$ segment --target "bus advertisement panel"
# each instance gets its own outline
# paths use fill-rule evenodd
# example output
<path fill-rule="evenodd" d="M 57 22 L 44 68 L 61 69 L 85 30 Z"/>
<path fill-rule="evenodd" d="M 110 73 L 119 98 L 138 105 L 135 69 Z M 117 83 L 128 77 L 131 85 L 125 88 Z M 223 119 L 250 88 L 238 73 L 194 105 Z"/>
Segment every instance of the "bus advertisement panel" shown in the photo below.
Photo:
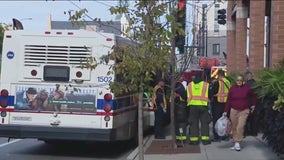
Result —
<path fill-rule="evenodd" d="M 48 86 L 43 87 L 18 85 L 16 88 L 15 106 L 15 110 L 22 110 L 45 111 L 69 112 L 89 112 L 93 113 L 96 112 L 96 90 L 91 88 L 87 89 L 83 88 L 77 88 L 75 92 L 67 92 L 63 90 L 57 89 L 53 86 L 47 87 Z"/>

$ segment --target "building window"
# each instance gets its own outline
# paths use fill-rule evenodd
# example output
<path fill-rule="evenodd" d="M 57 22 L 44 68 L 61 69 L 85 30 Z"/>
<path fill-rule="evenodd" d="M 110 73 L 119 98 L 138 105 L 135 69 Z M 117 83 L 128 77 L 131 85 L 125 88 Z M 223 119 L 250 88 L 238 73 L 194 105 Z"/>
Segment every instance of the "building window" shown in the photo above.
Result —
<path fill-rule="evenodd" d="M 219 33 L 220 29 L 219 31 L 219 23 L 218 25 L 215 21 L 214 26 L 214 33 Z"/>
<path fill-rule="evenodd" d="M 213 55 L 220 55 L 220 44 L 213 44 Z"/>

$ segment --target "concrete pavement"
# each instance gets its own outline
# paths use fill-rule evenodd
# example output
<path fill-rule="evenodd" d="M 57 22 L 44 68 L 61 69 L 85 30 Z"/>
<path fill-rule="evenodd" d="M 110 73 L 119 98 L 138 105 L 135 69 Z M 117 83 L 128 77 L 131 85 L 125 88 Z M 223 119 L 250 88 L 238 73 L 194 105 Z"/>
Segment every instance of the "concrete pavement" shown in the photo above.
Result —
<path fill-rule="evenodd" d="M 257 137 L 247 136 L 241 144 L 242 150 L 238 151 L 230 150 L 233 145 L 232 139 L 229 141 L 213 142 L 209 145 L 203 146 L 205 145 L 200 144 L 201 153 L 197 153 L 175 154 L 144 154 L 144 160 L 284 160 L 283 156 L 277 156 L 272 150 L 261 138 L 261 133 Z M 146 151 L 147 147 L 149 147 L 155 136 L 152 135 L 145 138 L 144 141 L 145 145 L 144 150 Z M 127 160 L 138 160 L 139 156 L 138 155 L 138 149 L 137 149 L 129 155 Z M 166 139 L 171 139 L 171 136 L 167 136 Z"/>

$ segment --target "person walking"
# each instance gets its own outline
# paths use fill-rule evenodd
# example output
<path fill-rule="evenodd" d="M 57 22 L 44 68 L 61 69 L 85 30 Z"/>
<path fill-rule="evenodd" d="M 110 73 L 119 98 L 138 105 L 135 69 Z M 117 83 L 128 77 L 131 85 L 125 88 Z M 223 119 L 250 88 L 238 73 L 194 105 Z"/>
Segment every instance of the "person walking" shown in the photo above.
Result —
<path fill-rule="evenodd" d="M 244 135 L 246 136 L 249 135 L 253 136 L 257 136 L 258 129 L 257 114 L 256 112 L 258 108 L 258 99 L 255 106 L 255 111 L 250 113 L 248 116 L 245 127 Z M 250 72 L 246 72 L 246 81 L 245 83 L 254 90 L 253 87 L 253 86 L 256 82 L 253 77 L 252 73 Z"/>
<path fill-rule="evenodd" d="M 249 86 L 244 83 L 244 77 L 240 75 L 238 77 L 237 75 L 236 85 L 232 86 L 229 91 L 228 94 L 227 103 L 226 103 L 224 115 L 229 115 L 226 113 L 230 112 L 230 119 L 232 123 L 232 133 L 234 144 L 234 146 L 230 149 L 234 150 L 239 151 L 241 150 L 240 142 L 242 142 L 244 135 L 244 127 L 249 113 L 254 111 L 256 102 L 256 97 L 253 91 Z"/>
<path fill-rule="evenodd" d="M 189 83 L 187 89 L 187 104 L 190 108 L 189 120 L 190 130 L 190 135 L 189 142 L 191 145 L 195 145 L 199 144 L 199 122 L 201 122 L 201 140 L 204 145 L 207 145 L 211 143 L 210 137 L 209 134 L 209 123 L 211 122 L 211 118 L 208 111 L 208 107 L 209 97 L 208 99 L 209 84 L 201 79 L 201 74 L 200 72 L 196 72 L 195 77 L 192 82 Z"/>
<path fill-rule="evenodd" d="M 225 105 L 227 101 L 227 97 L 229 90 L 231 86 L 230 82 L 225 76 L 225 72 L 222 70 L 218 70 L 218 79 L 212 81 L 212 86 L 210 90 L 211 93 L 209 94 L 215 95 L 212 97 L 211 104 L 211 109 L 213 124 L 213 137 L 214 135 L 213 141 L 217 141 L 226 140 L 228 139 L 228 136 L 222 137 L 219 136 L 215 130 L 214 127 L 217 121 L 222 115 L 225 109 Z"/>
<path fill-rule="evenodd" d="M 165 128 L 165 117 L 167 106 L 166 98 L 164 89 L 165 83 L 165 82 L 162 78 L 154 88 L 153 95 L 152 100 L 153 98 L 154 112 L 154 117 L 155 115 L 154 124 L 154 130 L 155 138 L 158 139 L 165 139 L 164 126 Z"/>
<path fill-rule="evenodd" d="M 175 118 L 175 129 L 176 139 L 176 143 L 178 147 L 183 147 L 185 142 L 187 138 L 186 134 L 187 136 L 186 128 L 188 124 L 188 117 L 187 98 L 186 89 L 187 83 L 184 79 L 182 75 L 177 81 L 175 87 L 174 98 L 175 106 L 174 110 Z"/>

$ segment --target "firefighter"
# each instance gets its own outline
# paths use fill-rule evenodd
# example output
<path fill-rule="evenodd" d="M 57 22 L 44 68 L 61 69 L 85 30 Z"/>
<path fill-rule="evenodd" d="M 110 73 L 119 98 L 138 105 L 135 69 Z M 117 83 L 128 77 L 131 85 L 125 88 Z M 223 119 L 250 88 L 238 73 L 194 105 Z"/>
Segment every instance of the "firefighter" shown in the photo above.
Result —
<path fill-rule="evenodd" d="M 211 109 L 212 113 L 213 125 L 213 137 L 214 135 L 213 141 L 221 141 L 222 139 L 224 140 L 228 140 L 228 137 L 219 137 L 214 128 L 215 125 L 217 121 L 222 115 L 224 111 L 227 98 L 228 92 L 231 86 L 230 81 L 225 77 L 225 73 L 223 70 L 219 69 L 218 72 L 218 79 L 212 81 L 212 87 L 210 91 L 211 92 L 210 94 L 214 95 L 212 98 L 211 103 L 212 107 Z"/>
<path fill-rule="evenodd" d="M 165 139 L 164 126 L 165 128 L 165 121 L 167 105 L 165 93 L 164 89 L 165 83 L 165 82 L 162 78 L 154 88 L 152 100 L 152 102 L 154 106 L 154 113 L 155 117 L 154 122 L 154 130 L 155 138 L 158 139 Z"/>
<path fill-rule="evenodd" d="M 189 140 L 191 145 L 198 145 L 200 140 L 199 139 L 199 120 L 201 123 L 201 140 L 203 144 L 203 145 L 207 145 L 211 143 L 210 137 L 209 134 L 209 123 L 211 122 L 211 118 L 208 111 L 208 105 L 209 97 L 208 99 L 209 84 L 201 79 L 201 74 L 200 72 L 196 72 L 195 79 L 191 82 L 188 84 L 187 91 L 187 105 L 189 106 L 190 110 L 189 120 L 190 130 L 190 138 Z"/>
<path fill-rule="evenodd" d="M 188 123 L 188 108 L 186 107 L 187 105 L 187 97 L 186 90 L 187 82 L 185 81 L 183 76 L 181 76 L 176 83 L 175 87 L 174 98 L 175 106 L 174 110 L 175 116 L 175 126 L 176 142 L 178 147 L 183 147 L 187 137 L 186 136 L 186 127 Z"/>

